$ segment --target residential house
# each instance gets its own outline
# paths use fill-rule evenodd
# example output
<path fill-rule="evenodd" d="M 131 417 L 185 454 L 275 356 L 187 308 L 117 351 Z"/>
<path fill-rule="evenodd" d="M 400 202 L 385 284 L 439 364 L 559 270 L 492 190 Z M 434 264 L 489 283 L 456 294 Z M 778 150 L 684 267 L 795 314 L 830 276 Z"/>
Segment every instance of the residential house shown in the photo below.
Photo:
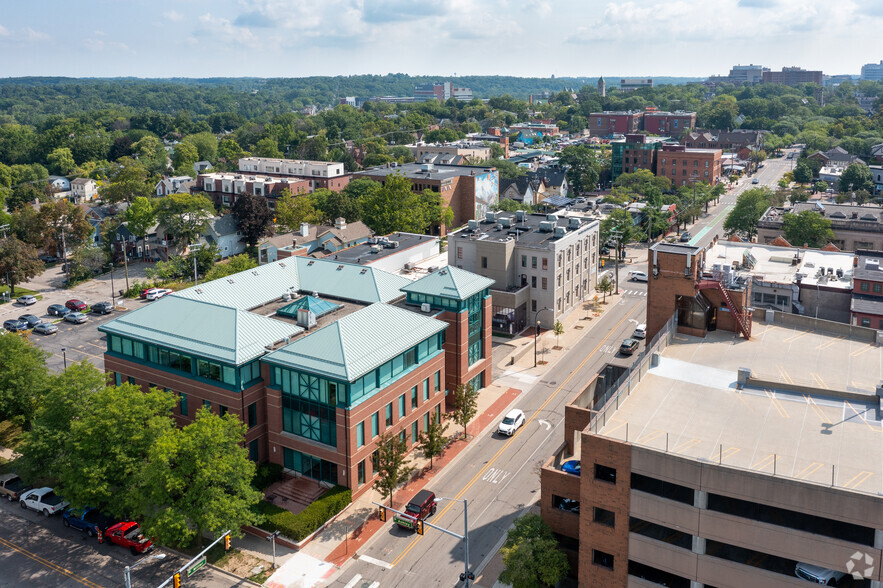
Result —
<path fill-rule="evenodd" d="M 155 185 L 155 194 L 160 197 L 178 193 L 190 193 L 190 188 L 195 185 L 194 179 L 190 176 L 174 176 L 172 177 L 164 177 Z"/>
<path fill-rule="evenodd" d="M 566 198 L 569 194 L 569 184 L 564 170 L 556 167 L 542 167 L 534 171 L 527 172 L 527 178 L 533 182 L 541 182 L 545 188 L 543 192 L 544 197 L 557 196 Z"/>
<path fill-rule="evenodd" d="M 196 173 L 199 174 L 206 172 L 211 171 L 213 168 L 212 164 L 208 161 L 203 160 L 198 162 L 194 163 L 193 168 Z"/>
<path fill-rule="evenodd" d="M 500 178 L 500 199 L 506 199 L 515 200 L 530 205 L 535 205 L 537 202 L 531 180 L 525 175 L 512 179 Z"/>
<path fill-rule="evenodd" d="M 808 159 L 812 159 L 820 161 L 824 166 L 831 167 L 845 168 L 852 163 L 857 162 L 865 165 L 865 162 L 856 156 L 849 153 L 841 147 L 837 146 L 825 152 L 818 151 L 808 156 Z"/>
<path fill-rule="evenodd" d="M 870 152 L 871 160 L 875 163 L 879 164 L 883 163 L 883 143 L 879 143 L 881 144 L 876 144 L 871 147 Z"/>
<path fill-rule="evenodd" d="M 53 175 L 48 177 L 48 183 L 51 191 L 61 197 L 66 197 L 62 195 L 71 191 L 71 181 L 66 177 Z"/>
<path fill-rule="evenodd" d="M 213 218 L 207 230 L 200 238 L 205 243 L 217 245 L 221 258 L 227 258 L 244 252 L 246 248 L 246 244 L 241 240 L 242 235 L 239 230 L 238 221 L 233 214 L 227 214 L 222 216 Z"/>
<path fill-rule="evenodd" d="M 96 181 L 90 178 L 76 178 L 70 182 L 71 198 L 75 203 L 79 203 L 92 200 L 98 195 L 98 186 Z"/>
<path fill-rule="evenodd" d="M 278 259 L 282 259 L 293 256 L 310 256 L 318 258 L 323 258 L 345 249 L 367 242 L 374 234 L 362 221 L 348 222 L 343 218 L 337 218 L 333 225 L 314 225 L 307 223 L 302 223 L 300 230 L 264 239 L 258 246 L 260 263 L 269 263 Z"/>

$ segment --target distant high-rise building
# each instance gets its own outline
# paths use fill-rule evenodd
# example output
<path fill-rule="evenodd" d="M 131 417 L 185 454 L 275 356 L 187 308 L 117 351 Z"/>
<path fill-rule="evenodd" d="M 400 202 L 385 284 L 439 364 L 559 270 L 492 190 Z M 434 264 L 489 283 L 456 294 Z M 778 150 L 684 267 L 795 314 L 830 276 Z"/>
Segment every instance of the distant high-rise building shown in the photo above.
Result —
<path fill-rule="evenodd" d="M 760 65 L 748 64 L 750 65 L 736 65 L 732 67 L 729 73 L 729 81 L 734 84 L 753 83 L 760 83 L 763 79 L 763 72 L 771 70 Z"/>
<path fill-rule="evenodd" d="M 784 67 L 781 72 L 763 71 L 763 83 L 774 83 L 792 86 L 805 83 L 812 83 L 822 85 L 823 81 L 823 72 L 819 71 L 805 70 L 799 67 Z"/>
<path fill-rule="evenodd" d="M 862 66 L 861 71 L 861 79 L 866 80 L 879 81 L 883 80 L 883 60 L 881 60 L 879 64 L 870 63 Z"/>
<path fill-rule="evenodd" d="M 603 77 L 604 76 L 600 77 L 597 83 L 598 90 L 600 94 L 602 97 L 606 97 L 606 83 Z"/>
<path fill-rule="evenodd" d="M 415 101 L 424 101 L 436 99 L 443 102 L 452 97 L 459 101 L 469 102 L 474 98 L 470 88 L 454 88 L 452 82 L 435 82 L 415 85 L 414 94 Z"/>
<path fill-rule="evenodd" d="M 653 88 L 653 82 L 652 78 L 621 78 L 620 85 L 620 90 L 624 92 L 636 90 L 642 88 Z"/>

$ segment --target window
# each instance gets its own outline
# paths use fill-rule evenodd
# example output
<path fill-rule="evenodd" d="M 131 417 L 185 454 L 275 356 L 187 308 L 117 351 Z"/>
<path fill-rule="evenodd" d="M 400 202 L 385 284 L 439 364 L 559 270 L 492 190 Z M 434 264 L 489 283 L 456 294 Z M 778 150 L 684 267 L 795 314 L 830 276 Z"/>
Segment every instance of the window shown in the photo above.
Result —
<path fill-rule="evenodd" d="M 616 469 L 596 463 L 594 466 L 594 475 L 595 479 L 604 481 L 616 484 Z"/>
<path fill-rule="evenodd" d="M 522 255 L 521 258 L 521 267 L 527 267 L 527 257 L 526 255 Z"/>
<path fill-rule="evenodd" d="M 542 277 L 541 283 L 542 285 L 542 289 L 545 290 L 547 289 L 548 281 L 546 277 Z"/>
<path fill-rule="evenodd" d="M 364 421 L 357 423 L 356 432 L 357 448 L 364 446 Z"/>
<path fill-rule="evenodd" d="M 593 512 L 593 521 L 600 524 L 610 527 L 615 527 L 615 513 L 611 511 L 596 507 L 594 507 Z"/>
<path fill-rule="evenodd" d="M 227 407 L 223 405 L 219 405 L 219 416 L 224 416 L 228 411 Z"/>
<path fill-rule="evenodd" d="M 412 423 L 411 430 L 412 443 L 417 443 L 419 435 L 419 424 L 416 420 Z"/>
<path fill-rule="evenodd" d="M 866 327 L 870 327 L 870 318 L 862 318 L 861 321 L 861 325 L 859 326 Z"/>
<path fill-rule="evenodd" d="M 531 260 L 531 267 L 532 269 L 536 269 L 537 267 L 537 257 L 532 257 Z"/>
<path fill-rule="evenodd" d="M 548 258 L 544 257 L 542 259 L 542 268 L 543 270 L 547 270 L 548 268 Z"/>
<path fill-rule="evenodd" d="M 392 426 L 393 422 L 393 404 L 389 403 L 386 407 L 385 412 L 385 423 L 386 427 Z"/>
<path fill-rule="evenodd" d="M 536 288 L 537 286 L 537 277 L 535 276 L 531 276 L 531 286 L 532 288 Z"/>
<path fill-rule="evenodd" d="M 360 486 L 365 483 L 366 479 L 365 460 L 362 460 L 357 467 L 358 485 Z"/>
<path fill-rule="evenodd" d="M 457 259 L 462 259 L 463 257 L 463 248 L 461 247 L 457 247 Z"/>
<path fill-rule="evenodd" d="M 411 391 L 411 405 L 412 409 L 416 409 L 418 406 L 418 391 L 417 386 L 414 386 Z"/>
<path fill-rule="evenodd" d="M 423 419 L 423 423 L 424 431 L 428 430 L 428 429 L 430 425 L 430 413 L 428 412 L 424 414 Z"/>
<path fill-rule="evenodd" d="M 375 412 L 371 418 L 371 428 L 372 428 L 371 432 L 372 438 L 376 437 L 379 433 L 379 412 Z"/>
<path fill-rule="evenodd" d="M 429 378 L 424 379 L 423 388 L 423 400 L 426 401 L 429 399 L 429 392 L 430 388 L 429 383 Z"/>
<path fill-rule="evenodd" d="M 593 564 L 597 565 L 613 570 L 614 566 L 614 556 L 610 554 L 597 550 L 592 549 L 592 560 Z"/>
<path fill-rule="evenodd" d="M 434 392 L 436 393 L 441 389 L 440 386 L 440 370 L 435 373 L 434 381 Z"/>
<path fill-rule="evenodd" d="M 253 403 L 248 406 L 247 411 L 248 426 L 249 428 L 253 427 L 257 425 L 257 407 L 256 403 Z"/>
<path fill-rule="evenodd" d="M 879 283 L 874 283 L 873 286 L 873 292 L 877 294 L 883 293 L 883 284 Z"/>
<path fill-rule="evenodd" d="M 404 394 L 402 394 L 399 398 L 399 419 L 404 418 L 405 414 L 405 409 L 406 403 Z"/>
<path fill-rule="evenodd" d="M 537 301 L 535 300 L 531 300 L 531 311 L 534 312 L 537 310 Z"/>
<path fill-rule="evenodd" d="M 188 416 L 189 412 L 188 410 L 187 393 L 180 393 L 180 412 L 182 416 Z"/>

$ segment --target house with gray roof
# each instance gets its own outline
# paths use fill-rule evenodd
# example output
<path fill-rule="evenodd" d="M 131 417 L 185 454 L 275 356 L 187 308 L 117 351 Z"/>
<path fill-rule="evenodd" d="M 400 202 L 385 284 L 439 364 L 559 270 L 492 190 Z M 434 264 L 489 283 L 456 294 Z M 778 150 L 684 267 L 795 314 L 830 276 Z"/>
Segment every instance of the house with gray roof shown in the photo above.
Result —
<path fill-rule="evenodd" d="M 235 216 L 231 214 L 213 218 L 200 240 L 202 242 L 217 245 L 220 252 L 221 258 L 227 258 L 244 252 L 246 248 L 246 244 L 241 240 L 242 235 L 239 229 L 238 221 Z"/>

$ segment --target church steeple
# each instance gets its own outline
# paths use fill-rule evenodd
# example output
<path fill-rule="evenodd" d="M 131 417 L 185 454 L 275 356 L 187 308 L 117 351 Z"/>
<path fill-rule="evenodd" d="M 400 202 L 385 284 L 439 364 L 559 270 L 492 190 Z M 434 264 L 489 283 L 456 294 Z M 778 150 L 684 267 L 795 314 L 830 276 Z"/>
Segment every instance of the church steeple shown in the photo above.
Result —
<path fill-rule="evenodd" d="M 602 97 L 606 97 L 606 83 L 602 75 L 597 82 L 597 87 L 599 92 Z"/>

